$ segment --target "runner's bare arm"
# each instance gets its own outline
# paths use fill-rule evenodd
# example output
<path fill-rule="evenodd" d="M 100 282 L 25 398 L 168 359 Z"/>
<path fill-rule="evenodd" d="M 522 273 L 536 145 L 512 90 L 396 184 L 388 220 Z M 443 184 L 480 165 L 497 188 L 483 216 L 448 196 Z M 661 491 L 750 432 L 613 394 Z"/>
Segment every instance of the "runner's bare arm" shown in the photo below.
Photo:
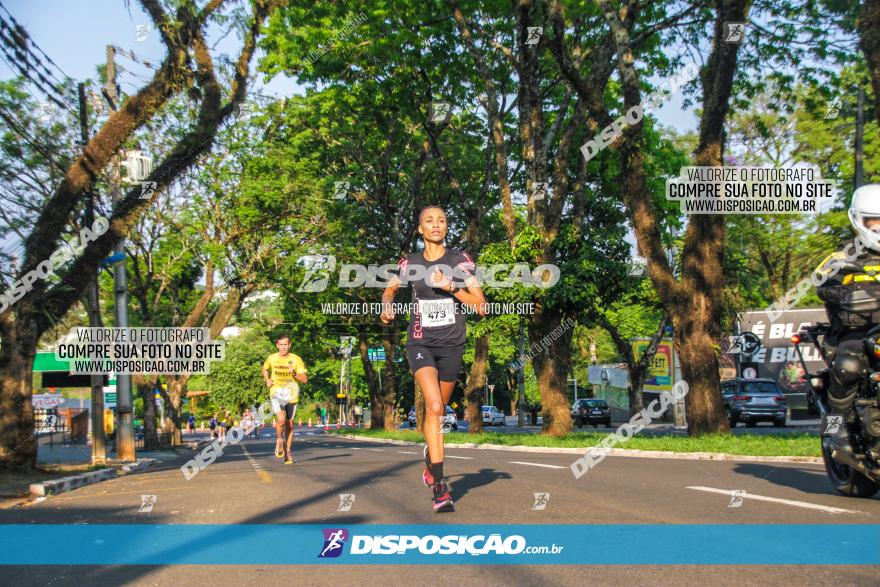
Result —
<path fill-rule="evenodd" d="M 270 379 L 269 374 L 264 364 L 262 371 L 262 372 L 266 385 L 271 388 L 272 384 L 271 377 Z"/>
<path fill-rule="evenodd" d="M 398 291 L 400 286 L 400 282 L 397 276 L 393 276 L 385 290 L 384 290 L 382 298 L 383 308 L 380 318 L 383 323 L 387 324 L 392 322 L 395 316 L 393 312 L 392 304 Z"/>
<path fill-rule="evenodd" d="M 475 277 L 471 276 L 464 283 L 465 287 L 457 290 L 453 295 L 457 300 L 476 312 L 481 316 L 485 316 L 485 309 L 486 301 L 482 290 Z M 440 271 L 436 271 L 433 277 L 433 286 L 448 292 L 453 291 L 454 285 L 450 279 L 445 276 Z"/>
<path fill-rule="evenodd" d="M 454 295 L 456 299 L 464 304 L 484 318 L 486 312 L 486 300 L 481 288 L 477 283 L 475 278 L 471 277 L 466 283 L 466 287 L 457 291 Z"/>
<path fill-rule="evenodd" d="M 295 379 L 301 383 L 306 384 L 308 381 L 307 373 L 305 372 L 301 372 L 303 373 L 298 373 L 294 375 L 294 379 Z"/>

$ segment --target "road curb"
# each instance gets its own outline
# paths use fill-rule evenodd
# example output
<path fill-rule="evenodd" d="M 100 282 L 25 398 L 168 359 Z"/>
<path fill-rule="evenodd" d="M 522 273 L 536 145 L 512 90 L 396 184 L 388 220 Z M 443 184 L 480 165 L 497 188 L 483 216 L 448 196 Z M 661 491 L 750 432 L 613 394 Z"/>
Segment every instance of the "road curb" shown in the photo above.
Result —
<path fill-rule="evenodd" d="M 663 459 L 694 460 L 736 461 L 747 462 L 780 462 L 822 464 L 822 457 L 796 456 L 773 456 L 735 455 L 724 453 L 698 452 L 648 451 L 643 450 L 614 448 L 609 451 L 608 456 Z M 554 447 L 539 447 L 468 443 L 444 443 L 447 448 L 461 448 L 503 450 L 518 452 L 555 453 L 584 455 L 591 447 L 576 448 Z M 378 442 L 410 446 L 419 446 L 423 443 L 390 439 L 373 438 L 348 434 L 339 434 L 335 436 L 372 442 Z"/>
<path fill-rule="evenodd" d="M 31 495 L 35 497 L 47 497 L 117 477 L 118 475 L 115 469 L 111 468 L 98 470 L 39 483 L 30 484 L 29 488 Z"/>

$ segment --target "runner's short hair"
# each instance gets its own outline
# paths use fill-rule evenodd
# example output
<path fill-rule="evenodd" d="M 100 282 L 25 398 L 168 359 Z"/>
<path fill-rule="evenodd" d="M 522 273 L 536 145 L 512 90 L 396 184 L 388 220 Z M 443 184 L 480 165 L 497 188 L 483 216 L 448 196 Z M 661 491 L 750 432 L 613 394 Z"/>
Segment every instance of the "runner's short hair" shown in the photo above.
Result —
<path fill-rule="evenodd" d="M 286 339 L 290 342 L 290 337 L 288 333 L 284 332 L 282 332 L 275 336 L 275 342 L 278 342 L 284 339 Z"/>
<path fill-rule="evenodd" d="M 438 209 L 444 212 L 444 216 L 445 215 L 445 211 L 441 206 L 437 205 L 429 205 L 424 207 L 421 211 L 419 215 L 419 225 L 421 222 L 424 214 L 427 210 L 432 209 Z"/>

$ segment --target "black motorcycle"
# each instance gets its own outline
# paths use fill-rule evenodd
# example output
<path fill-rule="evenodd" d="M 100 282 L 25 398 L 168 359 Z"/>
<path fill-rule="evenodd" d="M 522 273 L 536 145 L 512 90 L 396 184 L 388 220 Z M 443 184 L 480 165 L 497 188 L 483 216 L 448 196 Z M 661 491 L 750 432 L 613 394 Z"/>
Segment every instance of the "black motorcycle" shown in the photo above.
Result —
<path fill-rule="evenodd" d="M 822 454 L 826 472 L 835 490 L 844 496 L 870 498 L 880 489 L 880 324 L 869 331 L 863 341 L 870 368 L 864 378 L 855 402 L 855 422 L 849 431 L 853 454 L 842 454 L 832 449 L 831 436 L 839 426 L 843 426 L 842 417 L 830 414 L 828 408 L 829 371 L 826 367 L 810 375 L 798 344 L 805 342 L 813 344 L 826 364 L 830 366 L 822 344 L 831 326 L 827 323 L 816 323 L 792 337 L 798 357 L 804 370 L 814 402 L 822 418 Z M 861 314 L 869 314 L 880 311 L 880 301 L 863 290 L 856 290 L 847 295 L 841 305 L 844 310 Z"/>

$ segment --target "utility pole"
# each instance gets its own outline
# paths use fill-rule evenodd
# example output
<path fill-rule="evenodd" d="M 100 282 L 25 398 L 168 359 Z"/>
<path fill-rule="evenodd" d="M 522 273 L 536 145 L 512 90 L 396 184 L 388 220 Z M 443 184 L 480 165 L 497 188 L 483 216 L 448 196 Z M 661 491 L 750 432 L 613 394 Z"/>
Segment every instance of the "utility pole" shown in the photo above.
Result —
<path fill-rule="evenodd" d="M 524 396 L 525 392 L 524 371 L 525 363 L 518 369 L 517 377 L 518 379 L 518 406 L 517 411 L 518 423 L 518 427 L 522 428 L 525 424 L 523 411 L 524 407 Z M 520 324 L 519 337 L 519 355 L 521 359 L 525 356 L 525 339 L 524 324 Z"/>
<path fill-rule="evenodd" d="M 135 460 L 131 382 L 131 374 L 117 374 L 117 410 L 119 422 L 116 437 L 116 455 L 118 460 L 127 461 Z M 115 327 L 120 328 L 128 326 L 127 299 L 127 284 L 126 263 L 124 260 L 113 265 L 114 285 Z M 104 90 L 104 95 L 108 102 L 112 111 L 118 111 L 118 98 L 115 64 L 115 48 L 111 45 L 107 45 L 107 84 Z M 111 177 L 112 199 L 115 208 L 122 199 L 119 154 L 114 159 Z M 125 254 L 124 245 L 124 238 L 120 238 L 114 246 L 114 254 Z"/>
<path fill-rule="evenodd" d="M 91 464 L 106 464 L 106 446 L 103 421 L 104 417 L 103 386 L 103 376 L 99 374 L 91 374 L 91 407 L 92 443 Z M 92 278 L 87 288 L 87 301 L 89 320 L 89 326 L 93 328 L 103 326 L 100 314 L 98 281 L 99 269 Z M 81 147 L 83 152 L 90 139 L 88 123 L 88 111 L 84 84 L 79 82 L 78 87 L 79 112 L 81 139 Z M 84 225 L 90 227 L 94 222 L 94 192 L 90 189 L 87 194 L 85 209 Z"/>
<path fill-rule="evenodd" d="M 864 92 L 861 86 L 858 90 L 856 126 L 855 131 L 855 176 L 854 181 L 856 190 L 864 184 L 863 168 L 864 150 L 864 126 L 865 122 L 864 111 Z"/>

